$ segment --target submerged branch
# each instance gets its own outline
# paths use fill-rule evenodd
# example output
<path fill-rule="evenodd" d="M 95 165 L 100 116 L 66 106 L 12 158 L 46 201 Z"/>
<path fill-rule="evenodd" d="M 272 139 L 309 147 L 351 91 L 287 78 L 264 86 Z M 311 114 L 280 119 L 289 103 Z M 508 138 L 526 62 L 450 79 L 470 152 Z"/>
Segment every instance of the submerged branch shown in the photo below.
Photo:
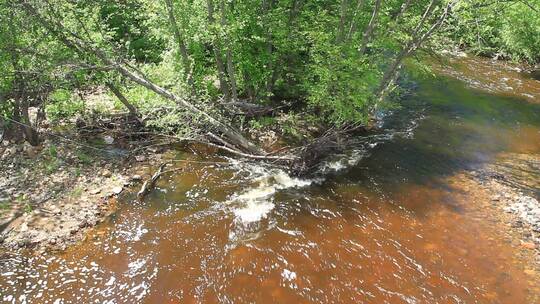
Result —
<path fill-rule="evenodd" d="M 163 173 L 163 169 L 166 167 L 167 163 L 164 163 L 160 165 L 158 169 L 152 176 L 149 180 L 145 181 L 139 192 L 137 194 L 137 200 L 142 201 L 147 194 L 154 188 L 157 181 Z"/>

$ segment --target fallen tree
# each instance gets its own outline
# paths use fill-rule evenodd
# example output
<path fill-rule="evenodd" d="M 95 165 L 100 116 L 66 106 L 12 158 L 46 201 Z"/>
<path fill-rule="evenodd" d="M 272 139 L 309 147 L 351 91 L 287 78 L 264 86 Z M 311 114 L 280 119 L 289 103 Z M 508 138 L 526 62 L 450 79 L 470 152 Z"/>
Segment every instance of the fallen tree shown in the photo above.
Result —
<path fill-rule="evenodd" d="M 295 172 L 309 171 L 325 157 L 342 149 L 342 139 L 348 132 L 344 125 L 367 125 L 375 115 L 381 101 L 393 87 L 405 59 L 409 57 L 442 26 L 457 1 L 422 0 L 425 5 L 413 5 L 408 1 L 399 6 L 381 0 L 370 1 L 358 0 L 356 6 L 348 1 L 336 1 L 340 8 L 340 13 L 314 28 L 321 20 L 313 16 L 323 4 L 307 6 L 304 1 L 296 0 L 289 4 L 265 0 L 261 8 L 264 16 L 262 23 L 257 21 L 260 13 L 249 2 L 239 2 L 231 6 L 225 1 L 207 0 L 199 7 L 183 2 L 167 0 L 162 8 L 172 32 L 180 57 L 177 61 L 186 75 L 172 80 L 165 77 L 159 83 L 138 68 L 146 63 L 133 58 L 122 47 L 127 41 L 110 37 L 106 32 L 112 28 L 100 27 L 107 20 L 93 19 L 100 11 L 87 3 L 77 7 L 68 1 L 60 3 L 44 0 L 35 1 L 21 0 L 12 3 L 40 27 L 71 53 L 76 53 L 75 59 L 94 69 L 99 78 L 128 110 L 134 118 L 141 114 L 122 93 L 130 90 L 115 86 L 116 82 L 106 78 L 114 74 L 175 103 L 169 113 L 158 105 L 151 110 L 155 116 L 161 115 L 194 129 L 195 138 L 178 135 L 177 140 L 201 142 L 239 156 L 254 159 L 289 163 Z M 307 112 L 320 130 L 298 140 L 296 148 L 268 153 L 247 139 L 233 124 L 237 116 L 241 116 L 241 126 L 247 120 L 267 115 L 276 115 L 277 110 L 285 107 L 295 115 L 289 116 L 296 120 Z M 191 36 L 194 29 L 208 28 L 195 39 Z M 379 41 L 391 40 L 395 46 L 385 48 Z M 238 27 L 240 22 L 253 22 L 253 27 Z M 238 39 L 244 37 L 259 37 L 257 41 Z M 389 10 L 395 17 L 390 22 L 386 17 Z M 185 14 L 186 8 L 194 9 L 193 16 Z M 182 92 L 182 87 L 193 94 L 187 97 Z M 224 108 L 233 118 L 220 114 Z M 326 37 L 320 40 L 298 38 Z M 282 121 L 268 120 L 279 126 Z M 165 135 L 176 134 L 178 128 Z M 244 58 L 241 63 L 234 61 L 240 57 Z M 170 89 L 178 84 L 179 90 Z M 257 100 L 267 101 L 258 105 Z M 255 32 L 243 32 L 248 28 Z M 306 44 L 300 40 L 312 41 Z"/>
<path fill-rule="evenodd" d="M 128 79 L 154 92 L 163 97 L 176 102 L 176 104 L 190 111 L 195 115 L 201 116 L 208 122 L 209 126 L 219 132 L 224 136 L 223 140 L 243 151 L 247 155 L 264 156 L 264 152 L 258 147 L 248 140 L 233 127 L 213 117 L 186 100 L 181 98 L 164 88 L 154 83 L 148 79 L 137 70 L 130 69 L 129 64 L 111 59 L 106 53 L 92 46 L 76 34 L 71 32 L 58 20 L 51 20 L 40 13 L 36 8 L 26 1 L 22 1 L 22 6 L 26 12 L 54 35 L 63 43 L 68 47 L 83 55 L 91 54 L 100 60 L 102 64 L 110 67 Z"/>

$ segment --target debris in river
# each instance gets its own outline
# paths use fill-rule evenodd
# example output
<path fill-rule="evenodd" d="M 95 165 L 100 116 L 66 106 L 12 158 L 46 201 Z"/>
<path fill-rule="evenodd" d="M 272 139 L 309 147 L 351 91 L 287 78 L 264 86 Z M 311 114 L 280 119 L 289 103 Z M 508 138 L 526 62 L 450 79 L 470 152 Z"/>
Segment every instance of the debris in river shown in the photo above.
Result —
<path fill-rule="evenodd" d="M 142 201 L 147 194 L 155 187 L 155 184 L 163 172 L 163 170 L 167 164 L 168 163 L 164 163 L 160 165 L 158 169 L 152 176 L 149 180 L 145 181 L 139 192 L 137 193 L 137 197 L 139 201 Z"/>

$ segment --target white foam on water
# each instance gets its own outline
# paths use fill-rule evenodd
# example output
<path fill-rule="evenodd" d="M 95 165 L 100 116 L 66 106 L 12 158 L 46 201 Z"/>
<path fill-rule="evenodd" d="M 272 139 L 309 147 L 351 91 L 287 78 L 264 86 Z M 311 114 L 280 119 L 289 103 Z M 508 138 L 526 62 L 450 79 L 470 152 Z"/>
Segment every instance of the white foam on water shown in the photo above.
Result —
<path fill-rule="evenodd" d="M 276 192 L 280 190 L 305 187 L 311 185 L 315 180 L 303 179 L 292 177 L 282 170 L 278 169 L 268 169 L 261 166 L 250 165 L 249 173 L 255 175 L 254 180 L 257 185 L 241 193 L 232 196 L 228 203 L 234 206 L 232 210 L 236 219 L 243 223 L 250 223 L 259 221 L 266 217 L 275 207 L 273 200 Z"/>
<path fill-rule="evenodd" d="M 296 273 L 287 269 L 283 269 L 282 274 L 281 274 L 284 280 L 291 281 L 296 279 L 297 277 Z"/>
<path fill-rule="evenodd" d="M 345 156 L 341 155 L 338 160 L 329 161 L 323 164 L 320 170 L 323 174 L 331 172 L 338 172 L 343 170 L 354 166 L 358 164 L 361 159 L 366 155 L 365 151 L 361 150 L 354 150 L 353 152 Z"/>
<path fill-rule="evenodd" d="M 275 208 L 274 204 L 270 202 L 257 202 L 251 201 L 243 208 L 234 210 L 235 217 L 246 223 L 255 222 L 259 221 L 264 218 Z"/>

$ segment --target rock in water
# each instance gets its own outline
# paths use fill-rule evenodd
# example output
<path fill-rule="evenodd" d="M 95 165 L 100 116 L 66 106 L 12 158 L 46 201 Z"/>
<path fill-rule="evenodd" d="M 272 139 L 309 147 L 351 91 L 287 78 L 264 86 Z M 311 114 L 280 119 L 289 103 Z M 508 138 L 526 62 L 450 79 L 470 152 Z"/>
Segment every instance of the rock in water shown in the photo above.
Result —
<path fill-rule="evenodd" d="M 121 187 L 116 187 L 112 189 L 112 192 L 116 195 L 120 194 L 123 190 L 123 188 Z"/>
<path fill-rule="evenodd" d="M 107 178 L 112 176 L 112 175 L 111 171 L 110 171 L 106 169 L 102 172 L 102 176 L 104 177 L 108 177 Z"/>
<path fill-rule="evenodd" d="M 104 140 L 106 144 L 110 145 L 114 143 L 114 138 L 108 135 L 107 135 L 103 137 L 103 141 Z"/>

